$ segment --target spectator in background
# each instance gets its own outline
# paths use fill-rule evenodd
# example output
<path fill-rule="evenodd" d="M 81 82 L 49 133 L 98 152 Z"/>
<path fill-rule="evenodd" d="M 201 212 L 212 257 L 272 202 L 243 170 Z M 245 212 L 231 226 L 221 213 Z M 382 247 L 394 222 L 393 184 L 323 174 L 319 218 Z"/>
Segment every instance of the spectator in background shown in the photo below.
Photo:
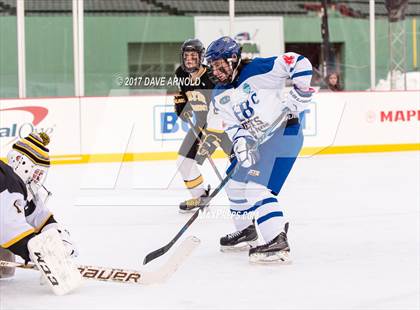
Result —
<path fill-rule="evenodd" d="M 326 91 L 341 91 L 343 90 L 341 85 L 340 82 L 339 74 L 336 72 L 331 72 L 333 73 L 328 74 L 325 80 L 326 86 Z"/>

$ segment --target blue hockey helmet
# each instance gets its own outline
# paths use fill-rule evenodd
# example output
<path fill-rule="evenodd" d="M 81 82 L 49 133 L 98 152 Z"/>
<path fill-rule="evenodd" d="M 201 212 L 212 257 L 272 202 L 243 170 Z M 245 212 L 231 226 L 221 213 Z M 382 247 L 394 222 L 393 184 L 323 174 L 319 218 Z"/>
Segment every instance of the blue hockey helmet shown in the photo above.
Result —
<path fill-rule="evenodd" d="M 241 53 L 241 48 L 239 44 L 233 39 L 227 36 L 224 36 L 212 42 L 208 47 L 205 56 L 206 59 L 209 64 L 213 61 L 220 59 L 231 59 L 235 54 L 239 60 Z"/>

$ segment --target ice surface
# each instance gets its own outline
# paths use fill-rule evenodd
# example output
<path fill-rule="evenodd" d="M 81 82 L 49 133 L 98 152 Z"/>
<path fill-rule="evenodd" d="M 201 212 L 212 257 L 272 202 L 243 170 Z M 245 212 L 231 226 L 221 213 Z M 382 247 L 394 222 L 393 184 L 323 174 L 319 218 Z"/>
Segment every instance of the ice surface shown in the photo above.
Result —
<path fill-rule="evenodd" d="M 143 286 L 86 281 L 82 288 L 70 295 L 59 297 L 52 295 L 47 286 L 40 286 L 38 272 L 19 270 L 13 279 L 0 281 L 0 309 L 161 309 L 165 308 L 194 309 L 419 309 L 420 290 L 419 263 L 420 152 L 349 155 L 326 155 L 298 160 L 279 198 L 291 224 L 289 234 L 293 264 L 286 266 L 249 265 L 246 253 L 220 253 L 218 245 L 219 237 L 234 230 L 232 223 L 227 218 L 198 219 L 185 235 L 197 235 L 202 241 L 201 245 L 166 284 Z M 55 193 L 48 203 L 58 219 L 67 225 L 80 249 L 79 263 L 140 269 L 145 254 L 167 243 L 191 216 L 178 214 L 177 203 L 189 197 L 179 176 L 174 175 L 175 162 L 153 162 L 55 166 L 49 173 L 47 185 Z M 210 209 L 215 212 L 227 210 L 227 199 L 223 192 Z M 203 173 L 208 182 L 217 185 L 217 179 L 209 166 L 204 166 Z M 164 255 L 144 268 L 154 269 L 169 256 Z M 225 167 L 225 160 L 216 160 L 220 170 Z"/>

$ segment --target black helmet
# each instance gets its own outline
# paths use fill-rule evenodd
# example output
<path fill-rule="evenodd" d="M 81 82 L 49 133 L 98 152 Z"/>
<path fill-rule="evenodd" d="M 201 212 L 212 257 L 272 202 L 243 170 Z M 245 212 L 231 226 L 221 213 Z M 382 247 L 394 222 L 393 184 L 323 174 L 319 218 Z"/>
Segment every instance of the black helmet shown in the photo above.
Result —
<path fill-rule="evenodd" d="M 187 69 L 184 63 L 184 52 L 190 51 L 194 51 L 198 53 L 199 57 L 199 64 L 200 66 L 203 62 L 205 49 L 203 44 L 200 40 L 196 39 L 188 39 L 182 44 L 181 49 L 181 66 L 183 70 L 189 73 L 191 73 L 199 69 L 200 68 L 194 69 Z"/>

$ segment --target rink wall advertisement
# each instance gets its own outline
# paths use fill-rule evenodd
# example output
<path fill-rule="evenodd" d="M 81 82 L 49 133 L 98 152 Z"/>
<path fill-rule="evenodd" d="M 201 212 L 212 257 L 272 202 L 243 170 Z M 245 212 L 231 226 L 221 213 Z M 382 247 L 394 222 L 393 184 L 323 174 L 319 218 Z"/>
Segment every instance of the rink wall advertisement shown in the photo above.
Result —
<path fill-rule="evenodd" d="M 171 96 L 152 96 L 65 98 L 10 100 L 0 100 L 0 157 L 4 158 L 14 142 L 21 137 L 27 135 L 31 130 L 44 131 L 50 134 L 51 140 L 49 147 L 53 161 L 57 163 L 81 163 L 156 160 L 171 160 L 176 158 L 177 151 L 188 128 L 174 113 Z M 419 93 L 414 91 L 399 92 L 361 92 L 317 93 L 309 109 L 305 111 L 305 118 L 302 122 L 305 138 L 301 156 L 348 153 L 420 150 L 420 102 Z M 222 153 L 218 151 L 214 156 L 221 157 Z"/>
<path fill-rule="evenodd" d="M 0 157 L 5 157 L 12 146 L 19 138 L 26 136 L 33 131 L 42 131 L 47 133 L 52 137 L 51 142 L 48 146 L 52 154 L 62 154 L 66 156 L 76 154 L 80 154 L 81 150 L 80 137 L 81 137 L 80 110 L 80 106 L 78 98 L 64 98 L 60 99 L 28 99 L 22 100 L 16 99 L 8 100 L 0 99 Z"/>

